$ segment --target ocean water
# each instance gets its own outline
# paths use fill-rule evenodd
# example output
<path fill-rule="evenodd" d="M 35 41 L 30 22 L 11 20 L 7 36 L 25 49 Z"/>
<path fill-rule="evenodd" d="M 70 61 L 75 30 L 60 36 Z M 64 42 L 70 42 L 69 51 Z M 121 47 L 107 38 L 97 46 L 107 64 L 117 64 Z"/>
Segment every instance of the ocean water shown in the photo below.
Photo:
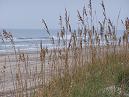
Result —
<path fill-rule="evenodd" d="M 7 32 L 11 32 L 13 36 L 15 47 L 18 50 L 23 50 L 34 51 L 40 48 L 40 44 L 42 40 L 42 45 L 45 49 L 46 47 L 49 48 L 53 48 L 55 46 L 52 42 L 52 39 L 51 39 L 53 36 L 56 41 L 57 37 L 57 30 L 50 30 L 51 34 L 50 37 L 47 32 L 41 29 L 6 29 Z M 13 47 L 10 42 L 5 40 L 5 44 L 2 40 L 1 38 L 0 41 L 0 53 L 5 52 L 9 52 L 13 50 Z M 0 31 L 2 34 L 2 30 L 0 30 Z"/>
<path fill-rule="evenodd" d="M 55 30 L 50 30 L 51 35 L 49 36 L 47 32 L 41 29 L 6 29 L 7 32 L 11 32 L 13 36 L 15 47 L 18 50 L 34 51 L 35 51 L 39 49 L 40 49 L 40 44 L 42 40 L 42 45 L 44 48 L 48 47 L 46 48 L 50 49 L 57 46 L 57 44 L 56 46 L 58 40 L 57 36 L 57 32 L 59 31 Z M 0 40 L 0 54 L 4 52 L 9 52 L 13 51 L 13 48 L 10 42 L 8 41 L 7 40 L 4 44 L 1 38 Z M 120 37 L 122 35 L 123 31 L 121 31 L 121 30 L 117 32 L 117 37 Z M 53 37 L 56 43 L 54 44 L 53 45 L 52 40 L 51 38 Z M 68 37 L 69 40 L 71 36 L 71 35 L 66 36 Z M 0 32 L 1 34 L 3 30 L 0 30 Z"/>

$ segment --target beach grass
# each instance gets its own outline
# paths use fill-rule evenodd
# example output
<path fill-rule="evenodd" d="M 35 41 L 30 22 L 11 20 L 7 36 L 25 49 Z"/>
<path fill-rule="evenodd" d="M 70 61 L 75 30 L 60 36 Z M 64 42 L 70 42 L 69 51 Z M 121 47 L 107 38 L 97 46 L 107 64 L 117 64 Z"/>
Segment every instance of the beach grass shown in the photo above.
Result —
<path fill-rule="evenodd" d="M 60 16 L 59 19 L 59 25 L 60 27 L 57 34 L 58 40 L 56 42 L 51 34 L 47 25 L 46 21 L 42 18 L 42 23 L 44 24 L 44 28 L 48 34 L 51 40 L 52 44 L 56 45 L 54 49 L 43 48 L 41 40 L 39 49 L 34 54 L 27 52 L 19 50 L 15 47 L 15 42 L 11 33 L 5 30 L 4 29 L 0 36 L 6 48 L 6 42 L 9 41 L 13 49 L 13 53 L 1 56 L 1 82 L 0 96 L 3 97 L 11 96 L 12 97 L 124 97 L 129 96 L 129 62 L 128 37 L 129 21 L 127 18 L 125 21 L 125 29 L 123 29 L 123 35 L 117 38 L 117 25 L 115 26 L 110 19 L 107 18 L 105 6 L 103 1 L 101 2 L 102 10 L 102 21 L 98 21 L 98 23 L 94 24 L 95 13 L 94 15 L 92 5 L 92 0 L 89 0 L 88 9 L 84 6 L 82 11 L 77 10 L 78 28 L 73 30 L 71 26 L 69 13 L 66 8 L 64 17 Z M 71 35 L 70 39 L 69 40 L 68 35 Z M 119 14 L 117 19 L 119 21 Z M 100 25 L 97 27 L 94 25 Z"/>
<path fill-rule="evenodd" d="M 109 60 L 108 61 L 108 63 L 103 63 L 102 61 L 98 60 L 93 64 L 88 64 L 82 67 L 83 66 L 78 66 L 75 73 L 69 74 L 68 73 L 62 77 L 58 76 L 54 77 L 50 83 L 43 88 L 42 88 L 36 92 L 39 92 L 33 96 L 36 97 L 38 93 L 39 94 L 38 97 L 42 97 L 40 96 L 47 97 L 122 97 L 128 97 L 127 94 L 129 93 L 128 88 L 129 90 L 128 83 L 128 76 L 129 72 L 128 63 L 129 59 L 128 61 L 129 54 L 128 57 L 120 57 L 126 55 L 123 53 L 121 54 L 116 54 L 116 56 L 115 56 L 112 54 L 109 55 L 109 59 L 106 58 L 105 61 Z M 126 63 L 125 61 L 126 59 Z"/>

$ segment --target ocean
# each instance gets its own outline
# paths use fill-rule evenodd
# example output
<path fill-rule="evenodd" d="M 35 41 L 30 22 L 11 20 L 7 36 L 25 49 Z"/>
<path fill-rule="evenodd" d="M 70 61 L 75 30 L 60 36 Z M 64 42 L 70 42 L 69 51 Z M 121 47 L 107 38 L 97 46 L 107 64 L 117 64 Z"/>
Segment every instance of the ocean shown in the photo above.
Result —
<path fill-rule="evenodd" d="M 53 48 L 55 46 L 52 42 L 52 38 L 51 40 L 52 36 L 56 41 L 57 37 L 57 30 L 50 30 L 51 34 L 51 36 L 49 36 L 47 32 L 41 29 L 6 29 L 7 32 L 11 32 L 12 33 L 15 46 L 16 49 L 19 50 L 34 51 L 40 48 L 40 44 L 42 40 L 42 45 L 45 49 L 46 47 L 49 48 Z M 11 52 L 13 49 L 13 47 L 11 43 L 9 42 L 11 41 L 6 41 L 5 39 L 5 44 L 2 40 L 1 38 L 0 40 L 0 53 L 7 52 Z M 3 30 L 0 30 L 1 34 Z"/>
<path fill-rule="evenodd" d="M 11 32 L 13 36 L 15 46 L 16 50 L 34 51 L 38 51 L 36 50 L 40 49 L 40 44 L 42 40 L 42 45 L 44 48 L 48 47 L 46 48 L 50 49 L 57 46 L 57 39 L 58 41 L 57 34 L 58 30 L 50 30 L 51 36 L 49 36 L 47 32 L 45 30 L 41 29 L 6 29 L 7 32 Z M 10 42 L 8 41 L 7 41 L 4 43 L 1 38 L 0 41 L 0 54 L 3 53 L 8 52 L 12 52 L 13 50 L 13 48 Z M 119 30 L 117 36 L 120 37 L 122 35 L 123 31 Z M 51 40 L 52 36 L 56 42 L 54 45 L 52 42 L 52 38 Z M 71 36 L 70 35 L 66 36 L 68 37 L 69 40 Z M 3 30 L 0 30 L 1 34 Z"/>

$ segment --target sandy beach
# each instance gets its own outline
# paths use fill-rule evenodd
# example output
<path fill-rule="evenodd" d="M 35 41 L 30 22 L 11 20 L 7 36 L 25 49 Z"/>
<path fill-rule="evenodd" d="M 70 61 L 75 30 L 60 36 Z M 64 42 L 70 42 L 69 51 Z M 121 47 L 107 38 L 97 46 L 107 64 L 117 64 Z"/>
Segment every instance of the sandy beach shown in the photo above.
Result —
<path fill-rule="evenodd" d="M 17 60 L 16 59 L 16 55 L 17 57 L 17 58 L 19 58 L 19 53 L 18 55 L 12 54 L 14 53 L 10 54 L 2 54 L 0 57 L 0 73 L 1 71 L 0 76 L 0 96 L 3 96 L 9 94 L 15 90 L 16 86 L 16 84 L 22 85 L 19 82 L 18 84 L 18 80 L 22 80 L 23 81 L 22 86 L 24 86 L 21 88 L 25 88 L 25 82 L 27 82 L 26 86 L 28 90 L 31 88 L 33 88 L 40 85 L 41 84 L 40 77 L 41 68 L 40 55 L 36 52 L 28 52 L 30 53 L 26 53 L 25 56 L 26 60 L 22 62 L 23 61 Z M 50 68 L 48 65 L 45 65 L 45 79 L 48 80 L 47 76 L 49 76 Z M 17 87 L 18 88 L 20 89 L 16 91 L 21 91 L 20 88 L 22 87 Z M 18 74 L 20 78 L 17 77 Z"/>
<path fill-rule="evenodd" d="M 27 90 L 28 92 L 40 88 L 40 86 L 41 86 L 43 79 L 45 84 L 50 82 L 48 81 L 52 79 L 53 76 L 55 76 L 59 69 L 62 73 L 64 69 L 64 64 L 57 61 L 56 57 L 58 58 L 62 57 L 64 59 L 65 59 L 65 55 L 63 56 L 63 50 L 61 55 L 61 56 L 55 54 L 53 50 L 52 50 L 47 53 L 45 57 L 45 62 L 42 63 L 40 59 L 40 53 L 39 51 L 31 52 L 21 52 L 16 55 L 13 53 L 9 54 L 6 53 L 1 55 L 0 58 L 0 96 L 8 95 L 11 93 L 19 91 L 19 92 L 23 91 L 22 92 Z M 87 63 L 91 61 L 90 56 L 91 56 L 90 49 L 88 48 L 84 49 L 81 49 L 82 52 L 78 54 L 82 54 L 83 56 L 83 57 L 79 59 L 85 60 L 82 63 L 83 66 L 83 63 Z M 104 52 L 106 53 L 107 51 L 107 48 L 105 47 L 97 47 L 99 48 L 95 50 L 96 55 L 104 57 L 103 55 L 105 55 Z M 74 58 L 77 56 L 81 56 L 79 55 L 73 55 L 73 51 L 69 51 L 69 58 L 68 60 L 69 64 L 75 64 L 74 63 Z M 24 59 L 23 62 L 20 58 L 20 54 L 21 55 L 24 54 L 25 61 Z M 115 51 L 119 52 L 122 49 L 117 46 L 117 50 Z M 108 49 L 108 52 L 113 52 L 113 48 L 109 48 L 111 49 Z M 42 64 L 43 66 L 43 72 L 41 72 Z M 72 66 L 71 65 L 68 67 L 72 68 Z M 79 50 L 75 52 L 79 52 Z M 56 52 L 59 50 L 55 51 Z M 100 52 L 101 49 L 101 54 Z M 56 59 L 51 59 L 54 58 Z M 64 49 L 60 49 L 62 50 Z M 57 52 L 56 54 L 58 54 Z M 51 58 L 50 56 L 51 54 Z M 17 61 L 16 59 L 17 57 Z M 94 57 L 95 59 L 95 56 Z M 97 59 L 97 56 L 96 57 Z M 48 60 L 50 61 L 47 61 Z M 15 90 L 16 89 L 18 90 Z"/>

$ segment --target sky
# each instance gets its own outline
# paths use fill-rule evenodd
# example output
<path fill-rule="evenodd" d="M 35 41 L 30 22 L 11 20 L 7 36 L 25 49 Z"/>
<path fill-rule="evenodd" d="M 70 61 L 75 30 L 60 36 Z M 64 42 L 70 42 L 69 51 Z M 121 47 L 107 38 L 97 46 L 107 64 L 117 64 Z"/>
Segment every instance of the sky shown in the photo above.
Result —
<path fill-rule="evenodd" d="M 88 4 L 88 0 L 0 0 L 0 29 L 39 29 L 43 27 L 41 19 L 45 19 L 50 29 L 54 29 L 59 27 L 59 17 L 60 15 L 64 16 L 65 8 L 67 8 L 68 12 L 69 13 L 71 18 L 70 19 L 71 22 L 73 27 L 76 27 L 77 21 L 77 9 L 80 10 L 81 10 L 83 6 Z M 104 0 L 105 5 L 106 9 L 106 12 L 109 18 L 111 18 L 114 22 L 117 16 L 118 16 L 119 10 L 121 10 L 120 17 L 120 19 L 124 20 L 127 17 L 129 17 L 129 8 L 128 3 L 129 5 L 129 0 Z M 97 14 L 98 20 L 102 17 L 101 12 L 102 11 L 100 3 L 101 3 L 101 0 L 92 0 L 94 8 L 95 9 Z M 119 29 L 123 28 L 120 25 Z"/>

